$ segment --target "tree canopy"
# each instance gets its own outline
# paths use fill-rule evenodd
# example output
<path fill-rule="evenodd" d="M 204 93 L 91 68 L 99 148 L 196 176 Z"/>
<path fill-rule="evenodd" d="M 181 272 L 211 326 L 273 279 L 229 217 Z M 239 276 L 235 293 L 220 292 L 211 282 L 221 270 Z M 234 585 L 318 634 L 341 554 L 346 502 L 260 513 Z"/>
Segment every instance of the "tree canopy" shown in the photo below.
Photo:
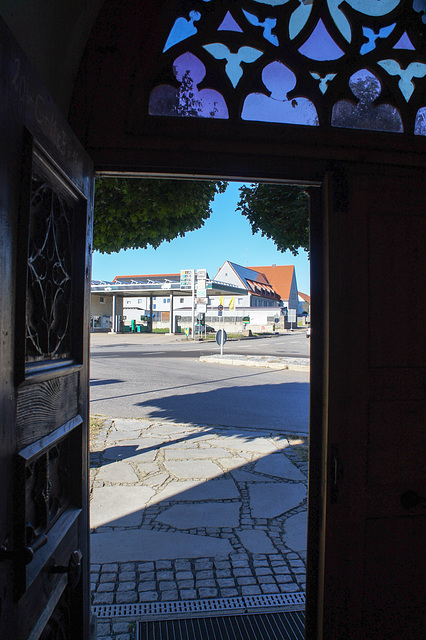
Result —
<path fill-rule="evenodd" d="M 266 184 L 243 185 L 240 190 L 240 197 L 237 208 L 250 222 L 253 234 L 258 232 L 274 241 L 279 251 L 290 250 L 293 255 L 298 255 L 299 247 L 309 252 L 309 196 L 301 186 Z"/>
<path fill-rule="evenodd" d="M 184 236 L 186 232 L 201 228 L 211 213 L 211 203 L 215 195 L 225 191 L 227 183 L 222 181 L 164 180 L 137 178 L 101 178 L 96 181 L 96 191 L 94 225 L 94 249 L 104 253 L 118 252 L 122 249 L 147 248 L 148 244 L 156 249 L 164 240 L 170 241 L 179 236 Z"/>
<path fill-rule="evenodd" d="M 224 192 L 228 184 L 222 181 L 209 181 L 132 178 L 100 178 L 96 182 L 94 229 L 94 249 L 104 253 L 118 252 L 122 249 L 146 248 L 150 245 L 156 249 L 164 240 L 169 241 L 190 231 L 200 228 L 211 215 L 211 204 L 216 194 Z M 242 185 L 237 208 L 250 222 L 253 234 L 258 232 L 274 241 L 279 251 L 289 250 L 297 256 L 299 247 L 309 251 L 309 229 L 308 196 L 302 187 L 270 184 Z"/>

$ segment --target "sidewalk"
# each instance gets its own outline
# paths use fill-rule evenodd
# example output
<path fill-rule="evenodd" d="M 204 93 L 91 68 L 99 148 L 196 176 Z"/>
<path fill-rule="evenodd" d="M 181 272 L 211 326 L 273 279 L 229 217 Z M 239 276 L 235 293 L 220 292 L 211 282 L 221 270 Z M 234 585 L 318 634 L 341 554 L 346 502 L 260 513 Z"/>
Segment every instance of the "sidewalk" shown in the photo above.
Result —
<path fill-rule="evenodd" d="M 182 601 L 199 599 L 302 592 L 305 586 L 307 471 L 307 436 L 252 430 L 144 420 L 109 419 L 104 421 L 92 444 L 91 463 L 91 521 L 92 605 Z"/>

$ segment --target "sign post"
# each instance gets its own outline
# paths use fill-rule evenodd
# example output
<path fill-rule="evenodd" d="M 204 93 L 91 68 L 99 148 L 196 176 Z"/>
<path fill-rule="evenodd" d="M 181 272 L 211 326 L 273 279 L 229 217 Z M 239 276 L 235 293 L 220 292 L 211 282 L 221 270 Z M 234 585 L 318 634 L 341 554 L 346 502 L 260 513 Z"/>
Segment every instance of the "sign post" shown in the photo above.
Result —
<path fill-rule="evenodd" d="M 291 331 L 293 331 L 293 322 L 297 321 L 296 320 L 296 310 L 294 309 L 288 309 L 288 314 L 287 318 L 289 323 L 290 321 L 291 325 Z"/>
<path fill-rule="evenodd" d="M 192 336 L 195 341 L 195 269 L 187 269 L 185 270 L 181 270 L 180 275 L 180 290 L 192 290 Z"/>
<path fill-rule="evenodd" d="M 216 334 L 216 341 L 219 346 L 220 344 L 221 350 L 221 357 L 223 354 L 223 346 L 227 340 L 227 335 L 225 330 L 223 329 L 219 329 Z"/>

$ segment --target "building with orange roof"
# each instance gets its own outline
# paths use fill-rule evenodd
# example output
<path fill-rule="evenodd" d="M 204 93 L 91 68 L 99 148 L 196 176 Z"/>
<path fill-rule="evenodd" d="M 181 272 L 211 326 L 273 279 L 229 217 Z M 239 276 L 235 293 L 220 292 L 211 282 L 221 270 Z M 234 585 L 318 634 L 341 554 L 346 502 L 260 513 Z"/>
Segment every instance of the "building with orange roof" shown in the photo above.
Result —
<path fill-rule="evenodd" d="M 299 301 L 298 316 L 305 316 L 306 321 L 310 323 L 310 308 L 311 300 L 310 295 L 304 293 L 299 291 L 298 294 Z"/>
<path fill-rule="evenodd" d="M 283 306 L 289 309 L 298 309 L 298 295 L 296 274 L 294 265 L 272 265 L 268 266 L 260 266 L 250 267 L 250 269 L 263 273 L 273 288 L 279 295 L 281 298 Z"/>

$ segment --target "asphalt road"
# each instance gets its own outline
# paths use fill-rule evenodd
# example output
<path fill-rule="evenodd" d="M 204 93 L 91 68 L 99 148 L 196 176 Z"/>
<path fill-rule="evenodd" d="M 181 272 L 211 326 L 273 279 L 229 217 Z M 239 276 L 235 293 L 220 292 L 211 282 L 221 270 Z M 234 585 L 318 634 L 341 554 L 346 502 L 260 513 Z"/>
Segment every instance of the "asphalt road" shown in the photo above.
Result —
<path fill-rule="evenodd" d="M 308 434 L 309 396 L 309 376 L 308 372 L 280 371 L 204 363 L 199 361 L 199 356 L 218 353 L 220 348 L 214 343 L 203 343 L 176 339 L 168 336 L 127 335 L 117 336 L 95 334 L 92 338 L 91 353 L 91 413 L 113 417 L 158 419 L 235 427 L 250 427 Z M 307 358 L 311 341 L 306 339 L 304 331 L 276 337 L 241 341 L 228 341 L 223 352 L 256 355 L 274 355 Z"/>

